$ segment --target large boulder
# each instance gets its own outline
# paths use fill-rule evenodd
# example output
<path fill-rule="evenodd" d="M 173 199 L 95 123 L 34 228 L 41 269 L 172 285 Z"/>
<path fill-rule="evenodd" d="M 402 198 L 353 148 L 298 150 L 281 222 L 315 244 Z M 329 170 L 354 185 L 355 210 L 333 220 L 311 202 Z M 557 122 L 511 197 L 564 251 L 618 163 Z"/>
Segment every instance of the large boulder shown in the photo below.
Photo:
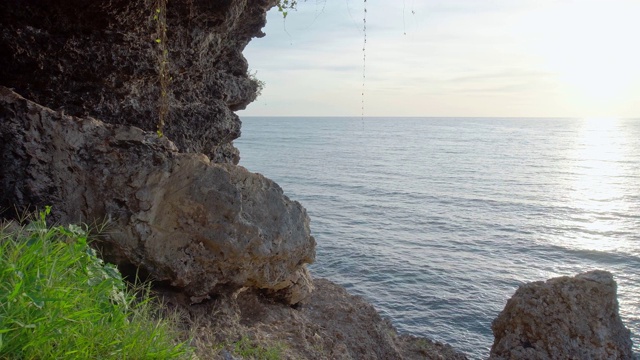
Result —
<path fill-rule="evenodd" d="M 572 277 L 553 278 L 545 282 L 535 282 L 522 285 L 507 303 L 505 308 L 491 325 L 495 338 L 489 359 L 632 359 L 632 344 L 629 331 L 623 324 L 619 315 L 616 293 L 616 283 L 610 273 L 605 271 L 591 271 Z"/>
<path fill-rule="evenodd" d="M 0 85 L 12 88 L 21 95 L 44 106 L 76 116 L 91 116 L 107 123 L 133 125 L 147 131 L 155 131 L 159 121 L 159 104 L 162 92 L 160 67 L 166 50 L 166 72 L 169 82 L 166 92 L 168 111 L 164 132 L 177 146 L 181 152 L 205 153 L 213 162 L 237 163 L 240 155 L 231 142 L 240 135 L 240 120 L 234 111 L 243 108 L 256 98 L 257 82 L 248 75 L 248 63 L 241 52 L 252 38 L 261 36 L 268 9 L 275 5 L 276 0 L 118 0 L 105 1 L 75 0 L 2 0 L 0 4 Z M 164 1 L 166 9 L 166 42 L 157 43 L 160 38 L 157 11 Z"/>
<path fill-rule="evenodd" d="M 158 281 L 179 289 L 197 301 L 223 288 L 251 287 L 265 290 L 289 303 L 297 303 L 311 291 L 312 285 L 305 265 L 315 259 L 315 240 L 310 236 L 309 219 L 305 210 L 299 203 L 288 199 L 279 186 L 270 180 L 236 165 L 212 163 L 206 155 L 181 153 L 170 140 L 132 126 L 106 124 L 96 119 L 72 117 L 31 102 L 5 87 L 0 87 L 0 209 L 23 209 L 53 205 L 52 219 L 62 223 L 108 221 L 108 230 L 101 242 L 105 258 L 120 265 L 139 267 Z"/>

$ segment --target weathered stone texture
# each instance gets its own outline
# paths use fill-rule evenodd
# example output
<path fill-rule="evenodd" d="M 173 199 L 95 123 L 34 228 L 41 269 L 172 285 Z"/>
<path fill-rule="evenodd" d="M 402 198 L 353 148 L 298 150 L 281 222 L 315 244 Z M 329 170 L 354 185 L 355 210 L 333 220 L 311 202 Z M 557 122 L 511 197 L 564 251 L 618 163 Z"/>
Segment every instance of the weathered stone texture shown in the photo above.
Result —
<path fill-rule="evenodd" d="M 36 103 L 76 116 L 91 116 L 107 123 L 133 125 L 147 131 L 155 131 L 158 123 L 159 83 L 159 46 L 154 40 L 158 37 L 154 18 L 157 0 L 122 0 L 100 1 L 76 0 L 2 0 L 0 4 L 0 85 L 6 86 Z M 237 163 L 240 155 L 231 142 L 240 135 L 240 119 L 232 112 L 245 107 L 256 98 L 257 83 L 247 75 L 247 62 L 241 53 L 252 37 L 261 36 L 267 10 L 275 4 L 275 0 L 169 0 L 167 6 L 168 50 L 170 83 L 168 95 L 170 110 L 164 132 L 178 147 L 181 152 L 205 153 L 215 162 Z"/>
<path fill-rule="evenodd" d="M 266 298 L 260 293 L 250 290 L 224 295 L 210 302 L 185 306 L 182 295 L 166 291 L 158 295 L 172 308 L 179 307 L 195 321 L 187 322 L 184 327 L 196 329 L 191 343 L 197 348 L 196 354 L 202 359 L 229 359 L 219 345 L 226 339 L 237 339 L 249 337 L 262 347 L 278 347 L 282 349 L 281 359 L 312 360 L 465 360 L 469 358 L 448 345 L 417 337 L 398 333 L 389 320 L 384 318 L 363 298 L 349 294 L 343 287 L 325 279 L 313 279 L 316 291 L 297 307 L 285 306 Z"/>
<path fill-rule="evenodd" d="M 280 187 L 272 181 L 236 165 L 212 163 L 205 155 L 180 153 L 169 140 L 131 126 L 105 124 L 96 119 L 71 117 L 35 104 L 0 86 L 0 151 L 2 163 L 0 170 L 0 207 L 21 209 L 36 206 L 53 205 L 53 219 L 63 223 L 109 219 L 111 228 L 103 242 L 106 258 L 119 264 L 139 266 L 156 279 L 181 289 L 195 300 L 204 298 L 221 287 L 247 287 L 265 289 L 291 303 L 296 303 L 310 293 L 312 286 L 305 265 L 315 259 L 315 241 L 310 235 L 308 215 L 300 204 L 287 198 Z"/>
<path fill-rule="evenodd" d="M 611 274 L 604 271 L 592 271 L 572 277 L 562 277 L 551 279 L 545 282 L 533 282 L 521 286 L 507 303 L 505 308 L 492 324 L 495 340 L 491 350 L 490 359 L 574 359 L 578 360 L 595 359 L 632 359 L 632 344 L 630 338 L 630 331 L 623 325 L 618 312 L 618 304 L 616 296 L 616 284 Z"/>

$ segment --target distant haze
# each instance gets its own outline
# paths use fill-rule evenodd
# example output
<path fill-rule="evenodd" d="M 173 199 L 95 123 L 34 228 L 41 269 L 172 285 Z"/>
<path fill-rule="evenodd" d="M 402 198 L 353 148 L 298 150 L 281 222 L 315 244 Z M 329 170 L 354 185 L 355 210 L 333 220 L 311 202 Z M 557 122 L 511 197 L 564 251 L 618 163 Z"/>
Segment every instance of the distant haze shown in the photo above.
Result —
<path fill-rule="evenodd" d="M 612 0 L 482 0 L 370 0 L 366 2 L 367 11 L 366 76 L 364 90 L 364 116 L 572 117 L 606 117 L 621 118 L 640 117 L 640 48 L 638 44 L 640 1 Z M 245 110 L 240 112 L 240 116 L 360 116 L 362 107 L 363 59 L 363 1 L 347 0 L 309 1 L 299 3 L 298 10 L 290 12 L 285 21 L 275 9 L 269 12 L 265 38 L 253 40 L 244 52 L 251 69 L 266 85 L 261 96 Z"/>

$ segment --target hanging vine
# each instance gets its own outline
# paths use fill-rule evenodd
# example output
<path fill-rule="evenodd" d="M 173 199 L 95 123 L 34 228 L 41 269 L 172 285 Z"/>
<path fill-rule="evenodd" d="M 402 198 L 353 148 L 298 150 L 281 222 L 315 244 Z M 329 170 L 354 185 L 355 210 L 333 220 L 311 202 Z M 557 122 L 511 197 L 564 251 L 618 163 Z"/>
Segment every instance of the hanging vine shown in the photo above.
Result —
<path fill-rule="evenodd" d="M 284 19 L 285 18 L 286 18 L 288 14 L 288 10 L 295 9 L 297 5 L 297 0 L 279 0 L 277 4 L 276 5 L 278 9 L 278 11 L 282 13 Z"/>
<path fill-rule="evenodd" d="M 366 34 L 367 26 L 367 0 L 364 0 L 364 4 L 363 27 L 363 45 L 362 49 L 363 53 L 363 64 L 362 81 L 361 104 L 361 120 L 364 121 L 365 103 L 365 92 L 366 70 L 366 55 L 367 33 Z"/>
<path fill-rule="evenodd" d="M 168 0 L 157 0 L 153 18 L 156 23 L 156 37 L 155 42 L 157 45 L 158 51 L 157 55 L 158 77 L 160 92 L 158 108 L 158 114 L 157 133 L 159 137 L 163 137 L 163 131 L 169 111 L 169 103 L 168 90 L 170 81 L 168 56 L 167 35 L 167 14 L 166 9 Z"/>
<path fill-rule="evenodd" d="M 362 49 L 363 53 L 362 62 L 363 60 L 362 73 L 362 80 L 361 103 L 361 118 L 364 123 L 365 105 L 365 96 L 366 74 L 366 56 L 367 34 L 367 0 L 363 0 L 364 4 L 363 9 L 363 44 Z M 284 19 L 286 18 L 289 10 L 295 10 L 297 5 L 298 0 L 278 0 L 277 5 L 278 11 L 282 13 Z"/>

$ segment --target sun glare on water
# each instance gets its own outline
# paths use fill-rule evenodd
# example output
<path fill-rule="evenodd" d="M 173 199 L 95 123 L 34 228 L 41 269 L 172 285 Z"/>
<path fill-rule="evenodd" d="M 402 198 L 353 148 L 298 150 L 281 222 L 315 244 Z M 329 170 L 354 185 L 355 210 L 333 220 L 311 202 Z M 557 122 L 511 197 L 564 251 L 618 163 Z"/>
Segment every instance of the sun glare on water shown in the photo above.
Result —
<path fill-rule="evenodd" d="M 577 191 L 578 199 L 591 202 L 600 202 L 597 209 L 591 210 L 612 210 L 608 208 L 604 209 L 611 200 L 621 197 L 619 186 L 613 181 L 621 172 L 619 162 L 624 155 L 618 140 L 621 135 L 617 130 L 618 119 L 594 118 L 582 119 L 581 139 L 576 143 L 575 156 L 577 167 L 575 171 L 578 175 L 574 187 Z"/>
<path fill-rule="evenodd" d="M 590 118 L 581 120 L 580 136 L 575 144 L 573 157 L 574 165 L 571 172 L 575 174 L 571 186 L 571 202 L 569 206 L 576 210 L 575 218 L 581 220 L 570 226 L 581 228 L 584 232 L 576 234 L 570 246 L 590 250 L 609 251 L 626 247 L 631 245 L 611 235 L 620 230 L 618 221 L 611 214 L 619 212 L 627 212 L 623 189 L 625 185 L 619 182 L 624 178 L 621 164 L 626 156 L 624 133 L 621 129 L 620 120 L 612 118 Z"/>

